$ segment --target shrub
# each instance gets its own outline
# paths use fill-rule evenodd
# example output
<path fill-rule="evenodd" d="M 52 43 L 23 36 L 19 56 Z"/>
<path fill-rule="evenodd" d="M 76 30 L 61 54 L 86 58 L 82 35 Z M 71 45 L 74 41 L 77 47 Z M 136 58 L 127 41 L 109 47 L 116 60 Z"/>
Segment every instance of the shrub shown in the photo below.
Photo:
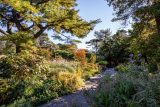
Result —
<path fill-rule="evenodd" d="M 47 62 L 40 56 L 27 51 L 22 51 L 21 53 L 14 55 L 10 55 L 0 60 L 0 72 L 1 81 L 0 85 L 2 88 L 0 95 L 3 98 L 0 98 L 0 104 L 10 104 L 16 101 L 18 103 L 22 97 L 26 98 L 26 96 L 32 97 L 36 94 L 34 92 L 35 88 L 32 86 L 36 86 L 43 83 L 39 81 L 43 81 L 46 75 L 45 75 L 48 69 L 47 66 L 48 65 L 44 63 Z M 32 92 L 25 92 L 28 90 L 32 90 Z M 4 66 L 1 66 L 2 65 Z M 29 95 L 26 95 L 27 94 Z"/>
<path fill-rule="evenodd" d="M 10 75 L 12 71 L 11 68 L 12 70 L 12 64 L 10 60 L 11 59 L 9 59 L 5 57 L 1 58 L 0 59 L 0 77 L 8 78 L 12 75 Z"/>
<path fill-rule="evenodd" d="M 158 69 L 157 63 L 152 63 L 154 62 L 150 63 L 148 66 L 148 69 L 150 73 L 155 73 Z"/>
<path fill-rule="evenodd" d="M 37 50 L 36 54 L 43 57 L 43 58 L 47 59 L 51 59 L 51 52 L 47 49 L 43 49 L 41 48 Z"/>
<path fill-rule="evenodd" d="M 1 58 L 0 63 L 1 78 L 0 83 L 0 102 L 1 106 L 3 104 L 9 106 L 35 106 L 40 105 L 49 101 L 57 97 L 68 93 L 73 92 L 80 88 L 83 84 L 82 73 L 82 69 L 78 68 L 80 63 L 76 62 L 60 61 L 56 61 L 52 62 L 48 61 L 39 55 L 36 55 L 30 52 L 26 51 L 22 51 L 21 53 L 14 55 L 6 56 L 8 57 Z"/>
<path fill-rule="evenodd" d="M 156 107 L 160 106 L 160 78 L 160 74 L 152 74 L 152 75 L 144 69 L 144 66 L 137 66 L 133 65 L 129 67 L 128 72 L 122 72 L 118 73 L 113 77 L 111 78 L 107 76 L 101 82 L 94 96 L 95 96 L 95 102 L 97 107 L 136 107 L 134 106 L 141 107 Z"/>
<path fill-rule="evenodd" d="M 1 105 L 8 106 L 35 106 L 40 105 L 49 101 L 59 96 L 73 92 L 80 88 L 84 83 L 82 78 L 87 75 L 88 77 L 96 73 L 97 71 L 97 66 L 94 62 L 94 57 L 90 59 L 92 59 L 90 63 L 86 63 L 86 65 L 82 67 L 82 63 L 79 61 L 74 61 L 58 60 L 50 61 L 48 60 L 50 56 L 45 54 L 49 54 L 48 50 L 42 49 L 37 49 L 36 47 L 32 47 L 26 46 L 24 50 L 17 54 L 8 55 L 0 58 L 0 107 Z"/>
<path fill-rule="evenodd" d="M 121 72 L 128 72 L 129 68 L 129 66 L 121 64 L 117 66 L 116 66 L 115 70 Z"/>
<path fill-rule="evenodd" d="M 88 79 L 95 74 L 99 73 L 99 72 L 98 68 L 96 64 L 94 65 L 91 63 L 89 63 L 81 69 L 83 69 L 83 77 L 84 79 Z"/>
<path fill-rule="evenodd" d="M 99 61 L 98 63 L 100 71 L 105 71 L 106 69 L 106 67 L 108 63 L 107 61 Z"/>
<path fill-rule="evenodd" d="M 52 64 L 51 64 L 50 68 L 52 69 L 49 69 L 55 72 L 59 72 L 61 71 L 68 72 L 74 72 L 76 70 L 74 68 L 64 63 L 54 63 Z"/>
<path fill-rule="evenodd" d="M 63 94 L 64 94 L 76 91 L 77 90 L 83 86 L 84 84 L 83 79 L 81 77 L 81 72 L 76 72 L 72 73 L 68 72 L 59 72 L 58 75 L 58 79 L 62 84 L 62 91 L 61 89 L 62 93 Z"/>
<path fill-rule="evenodd" d="M 72 60 L 74 59 L 74 54 L 70 52 L 63 50 L 56 50 L 52 52 L 54 58 L 58 58 L 56 57 L 61 56 L 63 59 Z"/>
<path fill-rule="evenodd" d="M 74 56 L 76 60 L 80 61 L 82 66 L 85 66 L 87 62 L 86 55 L 86 50 L 84 49 L 81 49 L 77 50 L 74 54 Z"/>
<path fill-rule="evenodd" d="M 98 64 L 101 65 L 107 65 L 109 63 L 106 61 L 99 61 Z"/>

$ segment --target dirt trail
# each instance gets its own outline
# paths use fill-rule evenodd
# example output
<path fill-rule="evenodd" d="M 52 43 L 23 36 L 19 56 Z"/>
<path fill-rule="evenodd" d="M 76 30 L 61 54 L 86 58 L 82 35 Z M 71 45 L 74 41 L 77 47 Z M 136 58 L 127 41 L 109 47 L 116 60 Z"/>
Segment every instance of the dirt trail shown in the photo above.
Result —
<path fill-rule="evenodd" d="M 100 81 L 102 77 L 106 75 L 111 75 L 111 76 L 115 74 L 116 73 L 114 69 L 113 68 L 109 68 L 107 69 L 103 72 L 100 74 L 94 75 L 96 76 L 89 78 L 91 79 L 85 82 L 85 86 L 83 87 L 79 90 L 74 93 L 64 96 L 58 98 L 53 100 L 47 104 L 40 106 L 41 107 L 90 107 L 85 96 L 85 94 L 88 94 L 85 92 L 91 92 L 97 88 L 99 81 L 99 79 Z"/>

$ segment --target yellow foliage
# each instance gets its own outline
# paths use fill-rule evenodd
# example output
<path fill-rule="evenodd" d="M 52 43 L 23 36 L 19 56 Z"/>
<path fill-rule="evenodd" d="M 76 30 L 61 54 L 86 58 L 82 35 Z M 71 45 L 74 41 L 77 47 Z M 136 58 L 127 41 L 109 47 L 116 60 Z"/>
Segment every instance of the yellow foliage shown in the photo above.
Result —
<path fill-rule="evenodd" d="M 29 10 L 30 12 L 37 13 L 38 11 L 34 6 L 30 5 L 30 2 L 29 1 L 19 0 L 5 0 L 2 2 L 6 3 L 6 4 L 11 6 L 16 10 L 21 12 L 22 11 Z"/>
<path fill-rule="evenodd" d="M 81 79 L 81 75 L 82 75 L 80 71 L 74 73 L 66 72 L 60 72 L 58 75 L 58 79 L 62 84 L 62 85 L 70 90 L 75 91 L 81 88 L 84 84 L 84 82 L 82 78 Z"/>

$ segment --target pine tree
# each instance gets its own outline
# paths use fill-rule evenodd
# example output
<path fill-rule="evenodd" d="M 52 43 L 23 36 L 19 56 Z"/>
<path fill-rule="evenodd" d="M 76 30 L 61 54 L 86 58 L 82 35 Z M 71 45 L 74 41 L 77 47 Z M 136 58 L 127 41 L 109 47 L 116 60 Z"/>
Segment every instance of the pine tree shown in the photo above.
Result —
<path fill-rule="evenodd" d="M 82 19 L 78 14 L 78 10 L 75 9 L 76 4 L 77 5 L 75 0 L 0 0 L 0 32 L 5 35 L 12 35 L 14 34 L 19 35 L 19 32 L 28 33 L 35 39 L 42 35 L 46 30 L 51 30 L 57 33 L 63 33 L 65 32 L 70 33 L 79 37 L 83 37 L 87 35 L 89 31 L 93 29 L 94 24 L 95 24 L 99 21 L 97 20 L 96 20 L 88 22 Z M 17 52 L 21 51 L 20 50 L 18 45 L 16 43 L 17 47 Z M 2 27 L 4 27 L 5 28 L 3 30 Z"/>

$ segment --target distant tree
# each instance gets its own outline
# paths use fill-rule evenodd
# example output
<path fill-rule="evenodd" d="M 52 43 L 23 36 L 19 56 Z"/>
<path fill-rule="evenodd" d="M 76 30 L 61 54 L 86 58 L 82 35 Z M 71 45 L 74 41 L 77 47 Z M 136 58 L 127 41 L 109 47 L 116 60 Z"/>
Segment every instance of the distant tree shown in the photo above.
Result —
<path fill-rule="evenodd" d="M 96 39 L 93 39 L 88 42 L 91 46 L 92 44 L 94 48 L 98 48 L 96 49 L 97 51 L 97 60 L 100 61 L 107 61 L 109 66 L 114 66 L 124 62 L 127 60 L 128 54 L 127 48 L 129 45 L 129 43 L 127 43 L 128 35 L 127 36 L 127 31 L 123 30 L 119 30 L 115 33 L 117 34 L 111 35 L 111 31 L 108 29 L 106 30 L 102 30 L 95 32 L 95 35 Z"/>
<path fill-rule="evenodd" d="M 86 42 L 90 47 L 91 45 L 97 54 L 98 48 L 99 48 L 101 43 L 103 40 L 111 35 L 111 33 L 110 29 L 106 29 L 106 30 L 95 31 L 94 36 L 96 38 L 89 40 L 91 41 Z"/>
<path fill-rule="evenodd" d="M 102 40 L 102 44 L 99 50 L 98 49 L 98 54 L 103 56 L 103 59 L 107 61 L 109 66 L 115 66 L 119 64 L 120 63 L 125 63 L 123 62 L 127 61 L 128 55 L 129 55 L 127 49 L 129 45 L 128 46 L 127 40 L 128 38 L 125 30 L 119 30 L 115 33 L 117 34 L 112 35 L 109 37 L 107 37 L 103 42 Z"/>
<path fill-rule="evenodd" d="M 69 52 L 72 53 L 73 53 L 78 49 L 76 44 L 58 44 L 60 50 L 64 50 Z"/>

